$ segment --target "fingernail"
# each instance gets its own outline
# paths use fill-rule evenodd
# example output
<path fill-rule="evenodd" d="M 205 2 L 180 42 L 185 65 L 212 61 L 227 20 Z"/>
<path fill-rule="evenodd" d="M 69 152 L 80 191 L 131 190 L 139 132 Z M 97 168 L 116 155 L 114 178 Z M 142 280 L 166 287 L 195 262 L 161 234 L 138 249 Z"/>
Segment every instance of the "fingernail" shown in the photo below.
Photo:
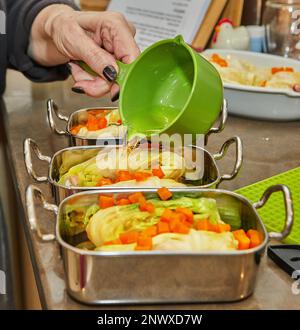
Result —
<path fill-rule="evenodd" d="M 117 76 L 117 72 L 114 67 L 110 65 L 111 66 L 106 66 L 103 71 L 103 74 L 106 79 L 111 82 L 115 80 L 116 80 Z"/>
<path fill-rule="evenodd" d="M 118 93 L 114 95 L 111 99 L 112 102 L 114 102 L 118 100 L 119 98 L 120 93 L 118 91 Z"/>
<path fill-rule="evenodd" d="M 67 69 L 69 72 L 69 74 L 72 74 L 72 68 L 70 64 L 68 62 L 66 65 Z"/>
<path fill-rule="evenodd" d="M 83 88 L 79 87 L 73 87 L 72 90 L 74 93 L 83 94 L 85 94 L 85 92 Z"/>

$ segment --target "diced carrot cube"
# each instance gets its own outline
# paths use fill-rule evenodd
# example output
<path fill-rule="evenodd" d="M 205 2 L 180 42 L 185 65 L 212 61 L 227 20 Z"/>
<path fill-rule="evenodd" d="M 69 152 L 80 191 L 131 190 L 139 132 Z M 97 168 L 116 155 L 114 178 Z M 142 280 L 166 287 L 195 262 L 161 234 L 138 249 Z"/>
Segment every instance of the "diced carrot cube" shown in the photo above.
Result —
<path fill-rule="evenodd" d="M 107 119 L 104 117 L 99 117 L 101 118 L 97 118 L 98 129 L 103 129 L 107 127 L 108 123 Z"/>
<path fill-rule="evenodd" d="M 114 198 L 113 197 L 101 195 L 99 198 L 99 205 L 101 209 L 103 209 L 111 207 L 115 205 L 114 200 Z"/>
<path fill-rule="evenodd" d="M 173 218 L 169 223 L 170 230 L 171 232 L 175 232 L 175 231 L 177 227 L 181 223 L 179 219 Z"/>
<path fill-rule="evenodd" d="M 135 249 L 136 250 L 152 250 L 152 238 L 148 236 L 140 236 L 137 241 L 137 245 Z"/>
<path fill-rule="evenodd" d="M 129 171 L 125 170 L 119 170 L 117 173 L 116 180 L 117 182 L 128 181 L 133 180 L 134 178 L 133 176 Z"/>
<path fill-rule="evenodd" d="M 186 218 L 186 220 L 192 224 L 194 221 L 194 215 L 192 211 L 186 208 L 182 208 L 178 207 L 176 209 L 176 213 L 178 213 L 183 214 Z"/>
<path fill-rule="evenodd" d="M 157 234 L 161 234 L 170 232 L 170 229 L 168 223 L 160 221 L 157 225 Z"/>
<path fill-rule="evenodd" d="M 218 224 L 218 232 L 221 233 L 226 232 L 230 232 L 231 230 L 231 226 L 228 224 Z"/>
<path fill-rule="evenodd" d="M 146 200 L 144 196 L 141 192 L 136 192 L 138 193 L 134 193 L 128 196 L 129 201 L 133 204 L 138 203 L 142 200 Z"/>
<path fill-rule="evenodd" d="M 158 169 L 152 169 L 152 173 L 154 177 L 155 176 L 161 179 L 165 177 L 165 175 L 160 166 Z"/>
<path fill-rule="evenodd" d="M 182 223 L 189 228 L 192 228 L 193 226 L 193 224 L 192 224 L 186 220 L 185 219 Z"/>
<path fill-rule="evenodd" d="M 163 222 L 169 223 L 171 220 L 174 212 L 173 211 L 169 209 L 165 209 L 162 215 L 161 216 L 160 220 Z"/>
<path fill-rule="evenodd" d="M 261 233 L 256 230 L 251 229 L 247 231 L 247 236 L 250 240 L 250 248 L 253 248 L 259 246 L 262 242 L 263 239 Z"/>
<path fill-rule="evenodd" d="M 119 200 L 116 202 L 117 205 L 122 206 L 131 204 L 132 203 L 128 200 L 130 199 L 123 198 Z"/>
<path fill-rule="evenodd" d="M 219 232 L 219 228 L 218 224 L 212 224 L 209 220 L 208 223 L 208 229 L 209 231 L 218 233 Z"/>
<path fill-rule="evenodd" d="M 204 220 L 199 220 L 196 225 L 196 229 L 199 230 L 204 231 L 208 231 L 209 229 L 208 230 L 209 226 L 209 222 L 208 219 L 202 219 Z"/>
<path fill-rule="evenodd" d="M 182 218 L 182 215 L 174 213 L 173 214 L 170 223 L 169 222 L 170 231 L 176 233 L 186 234 L 189 232 L 190 228 L 187 226 L 185 224 Z"/>
<path fill-rule="evenodd" d="M 150 227 L 149 227 L 142 232 L 141 235 L 144 236 L 149 237 L 153 237 L 157 235 L 157 226 L 152 226 Z"/>
<path fill-rule="evenodd" d="M 190 228 L 183 224 L 180 220 L 176 219 L 175 219 L 171 221 L 169 225 L 170 227 L 171 232 L 175 233 L 184 234 L 188 234 L 190 229 Z"/>
<path fill-rule="evenodd" d="M 149 174 L 151 173 L 141 172 L 135 172 L 134 175 L 135 180 L 139 182 L 141 182 L 146 180 L 153 175 Z"/>
<path fill-rule="evenodd" d="M 123 245 L 124 244 L 129 244 L 136 243 L 139 237 L 139 233 L 136 231 L 127 231 L 129 232 L 121 233 L 119 237 Z"/>
<path fill-rule="evenodd" d="M 244 230 L 242 229 L 240 230 L 239 230 L 232 232 L 235 238 L 238 242 L 238 249 L 241 250 L 245 250 L 250 248 L 250 240 L 247 236 Z"/>
<path fill-rule="evenodd" d="M 160 188 L 159 188 L 157 192 L 161 200 L 165 201 L 170 199 L 172 197 L 172 193 L 170 192 L 168 188 L 164 187 Z"/>
<path fill-rule="evenodd" d="M 144 201 L 141 198 L 139 202 L 140 204 L 140 210 L 146 212 L 153 213 L 155 209 L 155 207 L 153 203 Z"/>
<path fill-rule="evenodd" d="M 89 114 L 88 116 L 88 120 L 86 126 L 89 131 L 93 131 L 98 130 L 98 125 L 97 120 L 95 116 Z"/>

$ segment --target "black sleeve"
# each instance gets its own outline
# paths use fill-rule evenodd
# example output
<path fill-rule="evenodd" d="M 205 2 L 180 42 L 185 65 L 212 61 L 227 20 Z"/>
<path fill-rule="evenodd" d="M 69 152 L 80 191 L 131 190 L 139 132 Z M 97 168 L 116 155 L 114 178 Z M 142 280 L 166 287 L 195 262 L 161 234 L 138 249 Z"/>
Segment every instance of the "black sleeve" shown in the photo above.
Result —
<path fill-rule="evenodd" d="M 7 39 L 8 44 L 7 55 L 9 67 L 17 70 L 21 72 L 30 79 L 37 82 L 41 82 L 66 79 L 68 75 L 68 71 L 65 65 L 62 65 L 50 68 L 41 66 L 32 59 L 27 54 L 32 23 L 40 11 L 47 6 L 53 4 L 66 4 L 71 6 L 76 9 L 77 9 L 72 0 L 64 0 L 60 1 L 52 0 L 7 0 Z"/>

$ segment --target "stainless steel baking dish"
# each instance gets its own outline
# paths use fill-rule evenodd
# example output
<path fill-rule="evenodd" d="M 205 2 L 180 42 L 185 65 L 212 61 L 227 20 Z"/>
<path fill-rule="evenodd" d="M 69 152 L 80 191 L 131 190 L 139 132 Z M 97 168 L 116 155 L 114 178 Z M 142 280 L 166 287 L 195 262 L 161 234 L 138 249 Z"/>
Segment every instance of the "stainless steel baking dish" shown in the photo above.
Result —
<path fill-rule="evenodd" d="M 69 116 L 65 115 L 60 112 L 58 107 L 51 98 L 47 102 L 47 112 L 48 122 L 51 129 L 54 133 L 59 135 L 68 137 L 70 146 L 86 146 L 90 145 L 105 146 L 112 146 L 121 145 L 125 144 L 126 140 L 126 136 L 112 137 L 102 138 L 85 138 L 72 134 L 71 129 L 74 125 L 81 123 L 80 118 L 86 115 L 87 111 L 91 110 L 108 111 L 117 110 L 117 107 L 100 107 L 86 108 L 78 110 L 74 112 Z M 66 126 L 65 130 L 58 129 L 55 123 L 54 115 L 62 121 L 66 122 Z"/>
<path fill-rule="evenodd" d="M 235 193 L 222 190 L 208 190 L 190 189 L 180 190 L 179 194 L 193 194 L 200 197 L 216 198 L 219 208 L 229 203 L 241 216 L 241 227 L 245 229 L 254 228 L 260 231 L 264 239 L 262 244 L 255 248 L 243 251 L 208 252 L 198 253 L 154 251 L 144 252 L 101 252 L 82 250 L 73 246 L 74 239 L 61 236 L 60 225 L 63 220 L 63 209 L 69 203 L 83 203 L 90 199 L 91 204 L 96 201 L 99 195 L 112 194 L 111 190 L 83 192 L 67 198 L 58 206 L 47 203 L 41 191 L 36 186 L 28 186 L 26 194 L 27 213 L 31 228 L 44 241 L 50 241 L 57 240 L 61 248 L 65 269 L 65 277 L 67 290 L 71 297 L 81 302 L 89 304 L 131 304 L 227 302 L 243 300 L 253 293 L 260 262 L 269 238 L 280 240 L 286 237 L 290 233 L 293 222 L 293 205 L 289 189 L 281 184 L 269 188 L 264 194 L 261 200 L 253 205 L 245 198 Z M 256 210 L 263 207 L 272 194 L 280 191 L 284 194 L 284 198 L 286 213 L 285 225 L 282 233 L 268 233 Z M 39 198 L 46 209 L 56 213 L 56 234 L 44 234 L 38 224 L 42 220 L 36 217 L 34 203 L 34 198 Z M 129 194 L 134 190 L 114 190 L 114 194 Z M 156 192 L 147 190 L 143 193 L 147 195 Z M 78 240 L 75 245 L 83 241 Z"/>
<path fill-rule="evenodd" d="M 29 175 L 37 182 L 48 182 L 51 184 L 56 202 L 59 203 L 65 198 L 75 193 L 90 190 L 99 190 L 99 187 L 68 187 L 58 184 L 59 169 L 62 163 L 62 158 L 65 153 L 89 153 L 94 150 L 99 151 L 103 148 L 89 146 L 81 147 L 70 147 L 57 152 L 52 158 L 48 156 L 43 155 L 39 149 L 36 142 L 29 138 L 24 141 L 24 156 L 26 168 Z M 223 181 L 234 179 L 238 174 L 242 166 L 243 152 L 241 139 L 238 137 L 233 137 L 224 143 L 219 153 L 212 155 L 206 150 L 202 148 L 194 146 L 186 147 L 198 151 L 203 152 L 200 165 L 203 170 L 200 177 L 193 181 L 186 181 L 187 184 L 197 188 L 217 188 Z M 228 149 L 231 145 L 235 146 L 236 157 L 235 161 L 234 168 L 231 174 L 221 174 L 216 161 L 223 158 L 226 154 Z M 39 159 L 48 163 L 48 176 L 38 176 L 33 168 L 32 155 L 32 150 Z M 114 189 L 116 188 L 103 187 L 106 189 Z M 130 187 L 126 187 L 122 189 L 127 189 Z"/>
<path fill-rule="evenodd" d="M 126 143 L 126 136 L 122 136 L 117 138 L 105 138 L 95 139 L 83 138 L 75 135 L 71 133 L 71 128 L 76 124 L 78 124 L 80 116 L 85 113 L 89 110 L 114 110 L 118 109 L 114 107 L 88 108 L 80 109 L 74 112 L 69 116 L 65 115 L 60 112 L 59 108 L 51 98 L 47 102 L 47 112 L 48 122 L 51 129 L 54 133 L 63 136 L 67 136 L 69 139 L 69 146 L 85 146 L 92 145 L 105 146 L 122 145 Z M 211 128 L 209 132 L 205 136 L 205 144 L 207 144 L 207 140 L 210 135 L 220 133 L 224 129 L 227 119 L 228 115 L 227 104 L 226 100 L 224 100 L 218 124 L 218 126 Z M 66 122 L 66 126 L 65 130 L 58 129 L 55 123 L 54 115 L 62 121 Z"/>

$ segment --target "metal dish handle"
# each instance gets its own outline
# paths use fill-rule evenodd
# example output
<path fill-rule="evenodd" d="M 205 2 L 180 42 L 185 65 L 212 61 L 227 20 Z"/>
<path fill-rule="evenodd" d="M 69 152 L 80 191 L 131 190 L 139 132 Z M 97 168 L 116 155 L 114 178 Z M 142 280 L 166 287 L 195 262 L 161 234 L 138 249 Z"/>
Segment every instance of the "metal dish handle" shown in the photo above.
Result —
<path fill-rule="evenodd" d="M 219 119 L 219 123 L 218 127 L 214 127 L 209 130 L 209 131 L 205 136 L 205 145 L 207 145 L 208 139 L 211 134 L 215 134 L 219 133 L 223 131 L 228 117 L 228 110 L 227 101 L 224 99 L 223 103 L 222 108 Z"/>
<path fill-rule="evenodd" d="M 58 211 L 58 207 L 56 205 L 48 203 L 45 199 L 41 190 L 35 186 L 33 185 L 29 185 L 26 190 L 26 196 L 25 194 L 26 202 L 27 214 L 30 225 L 31 230 L 37 233 L 37 235 L 42 241 L 46 241 L 47 242 L 55 240 L 56 237 L 55 234 L 43 234 L 40 229 L 38 225 L 37 220 L 35 209 L 35 205 L 34 203 L 35 199 L 39 199 L 43 206 L 43 208 L 49 211 L 53 212 L 57 215 Z"/>
<path fill-rule="evenodd" d="M 27 172 L 35 181 L 40 182 L 47 182 L 48 180 L 49 179 L 45 176 L 38 176 L 34 170 L 33 167 L 31 150 L 33 150 L 35 154 L 40 160 L 45 161 L 50 164 L 51 160 L 51 157 L 43 155 L 38 147 L 37 143 L 33 140 L 29 138 L 26 138 L 24 142 L 24 158 Z"/>
<path fill-rule="evenodd" d="M 286 213 L 285 221 L 285 225 L 283 231 L 279 233 L 280 232 L 271 232 L 269 233 L 269 237 L 276 240 L 282 240 L 288 236 L 291 232 L 293 226 L 294 220 L 294 216 L 293 203 L 291 193 L 288 187 L 284 185 L 278 184 L 280 185 L 276 185 L 272 186 L 265 191 L 261 199 L 257 202 L 253 204 L 254 209 L 259 209 L 263 207 L 267 202 L 273 193 L 280 192 L 282 192 L 284 196 L 285 211 Z"/>
<path fill-rule="evenodd" d="M 66 131 L 60 130 L 57 128 L 54 120 L 54 114 L 61 120 L 68 122 L 69 118 L 69 117 L 64 115 L 59 112 L 59 108 L 58 107 L 53 100 L 54 99 L 49 99 L 47 102 L 47 114 L 49 125 L 52 131 L 57 134 L 60 135 L 68 135 L 68 133 Z"/>
<path fill-rule="evenodd" d="M 219 160 L 223 158 L 226 154 L 229 148 L 232 144 L 234 144 L 236 148 L 236 159 L 235 163 L 234 168 L 231 174 L 225 174 L 221 176 L 220 183 L 225 180 L 231 180 L 235 178 L 238 174 L 241 168 L 243 161 L 243 147 L 241 139 L 239 137 L 235 136 L 225 142 L 222 146 L 220 152 L 214 155 L 213 156 L 215 160 Z"/>

